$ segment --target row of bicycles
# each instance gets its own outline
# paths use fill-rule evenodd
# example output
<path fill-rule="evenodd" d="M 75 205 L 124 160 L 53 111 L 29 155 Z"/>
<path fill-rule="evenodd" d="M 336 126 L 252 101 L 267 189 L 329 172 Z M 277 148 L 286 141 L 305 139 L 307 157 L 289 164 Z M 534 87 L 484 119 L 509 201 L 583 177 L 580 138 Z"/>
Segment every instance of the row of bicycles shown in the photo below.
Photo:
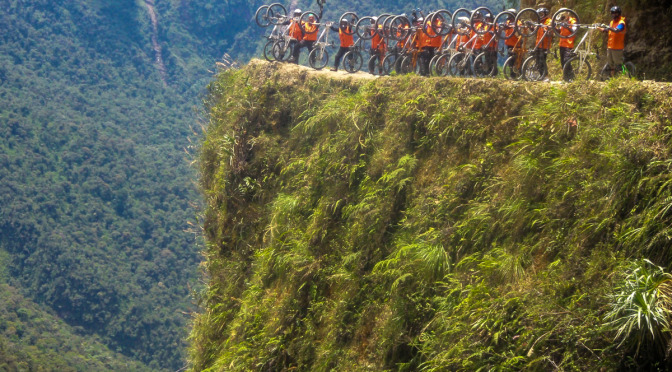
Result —
<path fill-rule="evenodd" d="M 501 67 L 504 78 L 514 80 L 540 81 L 548 78 L 549 68 L 545 55 L 548 51 L 547 39 L 555 37 L 562 39 L 576 38 L 582 33 L 581 40 L 565 55 L 564 62 L 558 69 L 566 81 L 574 81 L 609 78 L 614 74 L 606 63 L 597 75 L 593 73 L 592 59 L 599 60 L 599 55 L 592 50 L 596 35 L 608 26 L 603 24 L 581 24 L 579 15 L 573 9 L 561 8 L 549 17 L 531 8 L 503 11 L 496 14 L 485 6 L 472 10 L 461 8 L 453 12 L 443 9 L 425 14 L 419 10 L 413 11 L 411 18 L 405 14 L 382 14 L 376 17 L 370 16 L 359 17 L 355 12 L 345 12 L 338 21 L 338 31 L 357 38 L 342 59 L 345 70 L 352 73 L 365 68 L 371 73 L 378 75 L 417 73 L 422 75 L 468 77 L 496 77 Z M 288 31 L 288 24 L 293 21 L 300 26 L 304 35 L 320 32 L 308 56 L 308 64 L 315 69 L 323 69 L 329 62 L 329 48 L 336 46 L 330 39 L 333 22 L 322 22 L 316 12 L 307 11 L 290 18 L 285 7 L 280 2 L 259 7 L 255 15 L 257 25 L 271 30 L 264 48 L 264 57 L 270 61 L 286 61 L 292 54 L 292 49 L 296 44 Z M 387 48 L 374 50 L 364 63 L 365 42 L 375 37 L 383 41 Z M 422 36 L 441 39 L 440 46 L 429 52 L 418 43 Z M 621 72 L 631 77 L 635 75 L 635 66 L 628 61 Z"/>

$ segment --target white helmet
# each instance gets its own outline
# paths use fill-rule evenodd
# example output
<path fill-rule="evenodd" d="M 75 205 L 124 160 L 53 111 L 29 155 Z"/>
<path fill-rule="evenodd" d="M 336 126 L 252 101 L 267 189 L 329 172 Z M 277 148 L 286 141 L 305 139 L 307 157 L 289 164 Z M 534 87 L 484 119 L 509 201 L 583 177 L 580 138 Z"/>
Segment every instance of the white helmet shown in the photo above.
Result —
<path fill-rule="evenodd" d="M 297 16 L 295 15 L 300 15 L 302 13 L 301 9 L 298 9 L 298 8 L 294 10 L 294 15 Z"/>

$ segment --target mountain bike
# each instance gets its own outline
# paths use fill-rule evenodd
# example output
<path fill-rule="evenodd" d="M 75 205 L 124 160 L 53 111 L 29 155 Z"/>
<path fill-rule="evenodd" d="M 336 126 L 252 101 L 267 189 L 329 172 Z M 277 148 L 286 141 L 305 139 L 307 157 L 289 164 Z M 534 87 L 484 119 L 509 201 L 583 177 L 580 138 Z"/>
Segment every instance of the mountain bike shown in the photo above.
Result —
<path fill-rule="evenodd" d="M 515 24 L 516 29 L 519 34 L 527 39 L 531 36 L 541 27 L 543 30 L 542 38 L 538 38 L 529 54 L 523 63 L 521 70 L 522 79 L 529 81 L 541 81 L 548 75 L 548 68 L 546 60 L 542 54 L 546 54 L 549 50 L 541 48 L 542 44 L 548 37 L 552 37 L 552 29 L 551 25 L 542 23 L 536 10 L 531 8 L 527 8 L 522 10 L 516 15 Z"/>
<path fill-rule="evenodd" d="M 563 66 L 563 76 L 565 80 L 569 82 L 576 81 L 585 81 L 590 79 L 592 75 L 592 69 L 588 59 L 596 54 L 591 48 L 594 37 L 600 25 L 598 24 L 594 24 L 590 25 L 574 25 L 578 30 L 582 29 L 586 30 L 582 38 L 576 46 L 571 52 L 568 59 Z"/>
<path fill-rule="evenodd" d="M 282 37 L 282 33 L 278 25 L 274 25 L 271 31 L 270 35 L 266 36 L 267 40 L 268 40 L 264 47 L 263 52 L 264 57 L 267 61 L 272 62 L 276 60 L 273 54 L 273 45 Z"/>
<path fill-rule="evenodd" d="M 329 58 L 329 54 L 326 48 L 329 47 L 334 47 L 334 44 L 329 42 L 329 36 L 331 29 L 332 22 L 327 22 L 322 32 L 315 43 L 313 48 L 310 52 L 308 58 L 309 65 L 314 69 L 319 70 L 323 68 L 328 64 Z"/>
<path fill-rule="evenodd" d="M 352 73 L 358 72 L 362 68 L 363 62 L 362 52 L 362 48 L 361 44 L 363 39 L 360 38 L 353 46 L 349 47 L 350 50 L 343 55 L 342 62 L 344 68 L 347 72 Z"/>
<path fill-rule="evenodd" d="M 621 65 L 621 70 L 613 69 L 607 62 L 601 70 L 598 76 L 599 81 L 605 81 L 610 79 L 619 75 L 624 77 L 631 78 L 636 77 L 636 67 L 633 62 L 628 61 Z"/>

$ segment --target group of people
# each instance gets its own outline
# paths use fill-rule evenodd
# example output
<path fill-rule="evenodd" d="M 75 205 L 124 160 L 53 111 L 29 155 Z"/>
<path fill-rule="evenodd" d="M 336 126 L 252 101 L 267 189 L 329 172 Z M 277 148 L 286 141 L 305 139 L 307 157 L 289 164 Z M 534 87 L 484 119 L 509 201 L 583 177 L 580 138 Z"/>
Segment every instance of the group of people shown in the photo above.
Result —
<path fill-rule="evenodd" d="M 418 51 L 419 73 L 428 76 L 430 60 L 440 51 L 446 40 L 452 41 L 456 50 L 472 49 L 475 56 L 484 51 L 487 63 L 497 74 L 497 54 L 499 41 L 491 27 L 490 31 L 482 33 L 475 32 L 480 28 L 493 23 L 494 14 L 473 14 L 474 21 L 469 32 L 456 35 L 457 30 L 453 30 L 447 35 L 440 37 L 434 31 L 442 25 L 431 25 L 432 20 L 413 12 L 407 30 L 412 28 L 415 33 L 405 32 L 407 36 L 400 40 L 385 37 L 381 25 L 376 27 L 377 17 L 371 17 L 370 54 L 378 57 L 377 61 L 381 65 L 390 48 L 401 49 L 411 41 L 412 47 Z M 323 16 L 321 6 L 317 19 L 311 13 L 306 23 L 299 20 L 303 12 L 299 9 L 294 9 L 292 18 L 287 19 L 283 24 L 288 26 L 288 31 L 291 41 L 292 56 L 289 61 L 297 64 L 302 49 L 312 50 L 318 37 L 319 19 Z M 623 52 L 625 45 L 626 23 L 619 5 L 610 8 L 612 19 L 609 25 L 605 25 L 601 30 L 608 33 L 607 58 L 612 71 L 619 71 L 624 62 Z M 539 16 L 541 26 L 537 29 L 535 54 L 538 61 L 537 66 L 546 66 L 548 53 L 552 45 L 553 33 L 548 32 L 551 24 L 550 10 L 544 6 L 535 10 Z M 338 71 L 343 55 L 355 44 L 354 35 L 354 26 L 346 19 L 342 19 L 337 26 L 328 21 L 325 25 L 338 34 L 340 43 L 338 51 L 335 56 L 332 71 Z M 562 67 L 572 55 L 575 45 L 577 20 L 571 17 L 563 21 L 571 27 L 560 30 L 566 37 L 560 37 L 559 44 L 560 56 Z M 512 25 L 506 29 L 506 37 L 503 41 L 511 56 L 521 37 Z M 516 9 L 510 9 L 506 12 L 517 13 Z M 432 22 L 443 22 L 439 18 Z"/>

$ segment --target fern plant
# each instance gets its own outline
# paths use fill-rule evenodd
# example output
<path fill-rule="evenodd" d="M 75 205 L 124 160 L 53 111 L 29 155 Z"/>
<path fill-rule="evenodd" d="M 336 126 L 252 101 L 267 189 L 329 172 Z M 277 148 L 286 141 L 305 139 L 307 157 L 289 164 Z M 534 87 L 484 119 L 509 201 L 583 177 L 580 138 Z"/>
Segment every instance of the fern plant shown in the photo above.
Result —
<path fill-rule="evenodd" d="M 670 340 L 670 319 L 672 315 L 672 275 L 664 271 L 661 267 L 654 265 L 651 261 L 644 259 L 633 264 L 628 271 L 624 281 L 619 285 L 616 292 L 610 296 L 610 311 L 606 314 L 607 327 L 616 332 L 615 340 L 620 340 L 619 346 L 626 345 L 633 350 L 636 357 L 643 347 L 657 354 L 664 354 Z"/>

